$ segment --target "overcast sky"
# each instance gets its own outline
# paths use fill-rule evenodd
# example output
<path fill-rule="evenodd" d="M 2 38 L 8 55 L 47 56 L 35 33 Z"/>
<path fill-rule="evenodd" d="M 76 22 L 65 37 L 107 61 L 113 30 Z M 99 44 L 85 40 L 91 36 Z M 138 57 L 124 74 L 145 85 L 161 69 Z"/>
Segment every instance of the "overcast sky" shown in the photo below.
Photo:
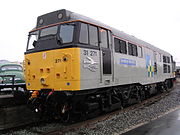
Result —
<path fill-rule="evenodd" d="M 61 9 L 67 9 L 74 12 L 90 17 L 94 19 L 102 22 L 112 27 L 116 28 L 129 34 L 133 35 L 138 38 L 150 43 L 159 48 L 171 53 L 176 61 L 180 62 L 180 0 L 45 0 L 28 0 L 30 1 L 22 0 L 2 0 L 0 6 L 0 59 L 6 59 L 12 61 L 23 61 L 24 56 L 24 52 L 26 48 L 28 32 L 36 26 L 36 20 L 37 16 L 50 12 Z"/>

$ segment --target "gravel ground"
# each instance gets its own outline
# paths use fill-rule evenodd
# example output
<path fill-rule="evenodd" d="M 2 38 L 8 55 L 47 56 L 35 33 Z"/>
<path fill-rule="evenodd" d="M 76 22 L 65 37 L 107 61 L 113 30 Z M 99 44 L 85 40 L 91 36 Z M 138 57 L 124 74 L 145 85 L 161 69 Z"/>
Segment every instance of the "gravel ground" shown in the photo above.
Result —
<path fill-rule="evenodd" d="M 179 109 L 180 107 L 180 84 L 178 84 L 175 90 L 172 91 L 170 95 L 163 99 L 162 99 L 154 104 L 151 105 L 142 109 L 136 109 L 126 112 L 120 113 L 114 116 L 109 119 L 98 123 L 88 128 L 83 128 L 83 127 L 77 130 L 72 132 L 66 133 L 66 135 L 80 135 L 78 134 L 85 135 L 118 135 L 123 133 L 129 130 L 139 126 L 145 124 L 162 116 L 176 109 Z"/>
<path fill-rule="evenodd" d="M 59 130 L 57 129 L 63 128 L 63 125 L 59 123 L 46 123 L 48 124 L 44 124 L 39 126 L 27 127 L 24 129 L 19 130 L 15 131 L 9 131 L 8 133 L 0 134 L 3 135 L 40 135 L 47 132 L 52 131 Z"/>
<path fill-rule="evenodd" d="M 178 106 L 180 109 L 180 83 L 179 83 L 176 88 L 172 91 L 170 95 L 163 99 L 162 99 L 154 104 L 149 105 L 149 106 L 144 108 L 131 110 L 127 112 L 122 112 L 112 117 L 107 120 L 100 122 L 97 123 L 88 127 L 83 127 L 75 131 L 69 132 L 65 134 L 68 135 L 117 135 L 141 125 L 145 124 L 159 117 L 168 113 L 174 109 L 175 110 Z M 39 126 L 30 127 L 26 127 L 28 128 L 17 131 L 11 131 L 3 135 L 39 135 L 47 131 L 51 131 L 63 128 L 62 124 L 54 123 L 51 124 L 47 124 Z"/>

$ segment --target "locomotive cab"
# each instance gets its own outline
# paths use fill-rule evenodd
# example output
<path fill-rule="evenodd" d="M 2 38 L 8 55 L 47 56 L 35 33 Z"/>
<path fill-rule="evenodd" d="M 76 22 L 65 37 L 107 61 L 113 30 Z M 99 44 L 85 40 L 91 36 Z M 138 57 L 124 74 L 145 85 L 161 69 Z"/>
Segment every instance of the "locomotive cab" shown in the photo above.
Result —
<path fill-rule="evenodd" d="M 112 35 L 111 31 L 104 26 L 99 26 L 95 24 L 83 21 L 75 16 L 79 16 L 67 10 L 60 10 L 38 17 L 37 22 L 36 28 L 29 33 L 27 49 L 25 53 L 26 80 L 28 89 L 30 90 L 53 89 L 59 91 L 70 90 L 68 91 L 77 90 L 81 90 L 94 88 L 101 87 L 105 87 L 108 85 L 112 85 L 113 79 L 113 71 L 112 67 L 113 63 L 112 52 Z M 94 81 L 94 85 L 89 85 L 89 80 Z"/>
<path fill-rule="evenodd" d="M 76 27 L 75 23 L 63 23 L 65 24 L 61 24 L 44 28 L 30 32 L 29 35 L 28 45 L 25 58 L 26 75 L 26 79 L 29 89 L 36 90 L 46 89 L 65 90 L 79 90 L 79 85 L 78 81 L 80 81 L 79 76 L 79 62 L 80 58 L 79 49 L 77 48 L 72 48 L 75 43 L 75 32 Z"/>

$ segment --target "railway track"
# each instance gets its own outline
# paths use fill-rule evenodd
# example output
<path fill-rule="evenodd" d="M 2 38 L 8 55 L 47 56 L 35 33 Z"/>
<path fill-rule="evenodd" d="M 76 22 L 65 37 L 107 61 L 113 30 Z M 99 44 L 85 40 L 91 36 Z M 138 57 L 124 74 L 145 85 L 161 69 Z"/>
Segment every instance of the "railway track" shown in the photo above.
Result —
<path fill-rule="evenodd" d="M 40 127 L 46 123 L 47 128 L 49 126 L 48 124 L 55 123 L 59 123 L 57 122 L 51 122 L 47 123 L 47 120 L 46 122 L 34 120 L 33 122 L 27 123 L 27 121 L 26 120 L 24 125 L 21 123 L 20 127 L 19 125 L 9 128 L 10 131 L 12 132 L 20 130 L 27 129 L 31 132 L 35 134 L 54 135 L 59 135 L 64 134 L 66 133 L 75 131 L 81 128 L 87 128 L 85 127 L 92 128 L 93 128 L 96 123 L 101 122 L 102 122 L 111 118 L 116 115 L 120 114 L 121 113 L 128 112 L 129 110 L 133 110 L 138 108 L 141 109 L 142 109 L 151 105 L 169 95 L 173 89 L 170 90 L 170 91 L 154 96 L 148 99 L 141 102 L 141 103 L 130 106 L 123 109 L 118 110 L 98 116 L 94 118 L 83 121 L 78 122 L 73 124 L 65 124 L 67 125 L 62 124 L 57 128 L 48 129 L 48 130 L 37 131 L 36 128 Z M 0 132 L 3 133 L 8 133 L 8 129 L 2 130 Z M 32 129 L 31 128 L 31 127 L 36 127 Z M 31 118 L 30 116 L 29 118 Z"/>
<path fill-rule="evenodd" d="M 146 100 L 145 100 L 138 104 L 133 105 L 123 109 L 118 110 L 108 113 L 102 115 L 95 118 L 90 119 L 85 121 L 79 122 L 71 125 L 65 126 L 59 129 L 60 130 L 51 131 L 44 133 L 41 134 L 46 135 L 62 135 L 69 132 L 72 132 L 83 127 L 83 128 L 90 127 L 88 128 L 93 127 L 94 127 L 94 123 L 95 125 L 96 123 L 104 121 L 109 119 L 115 115 L 119 115 L 117 114 L 127 112 L 130 110 L 136 109 L 139 108 L 141 109 L 155 103 L 156 102 L 169 95 L 172 90 L 169 91 L 155 96 L 154 96 Z"/>

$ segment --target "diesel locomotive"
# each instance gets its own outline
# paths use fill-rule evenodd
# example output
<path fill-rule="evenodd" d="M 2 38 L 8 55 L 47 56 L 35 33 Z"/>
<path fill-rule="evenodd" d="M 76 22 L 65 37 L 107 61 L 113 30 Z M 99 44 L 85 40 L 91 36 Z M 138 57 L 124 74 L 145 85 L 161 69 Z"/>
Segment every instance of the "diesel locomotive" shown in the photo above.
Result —
<path fill-rule="evenodd" d="M 35 28 L 29 32 L 27 48 L 25 54 L 24 66 L 25 68 L 25 75 L 27 90 L 31 91 L 31 97 L 29 98 L 29 102 L 35 112 L 48 115 L 57 118 L 61 118 L 64 120 L 68 120 L 71 114 L 76 114 L 82 116 L 109 111 L 146 99 L 152 95 L 170 89 L 173 85 L 174 74 L 173 63 L 173 59 L 172 55 L 150 44 L 135 37 L 113 28 L 102 23 L 89 18 L 67 10 L 64 9 L 42 15 L 37 18 L 37 24 Z"/>

